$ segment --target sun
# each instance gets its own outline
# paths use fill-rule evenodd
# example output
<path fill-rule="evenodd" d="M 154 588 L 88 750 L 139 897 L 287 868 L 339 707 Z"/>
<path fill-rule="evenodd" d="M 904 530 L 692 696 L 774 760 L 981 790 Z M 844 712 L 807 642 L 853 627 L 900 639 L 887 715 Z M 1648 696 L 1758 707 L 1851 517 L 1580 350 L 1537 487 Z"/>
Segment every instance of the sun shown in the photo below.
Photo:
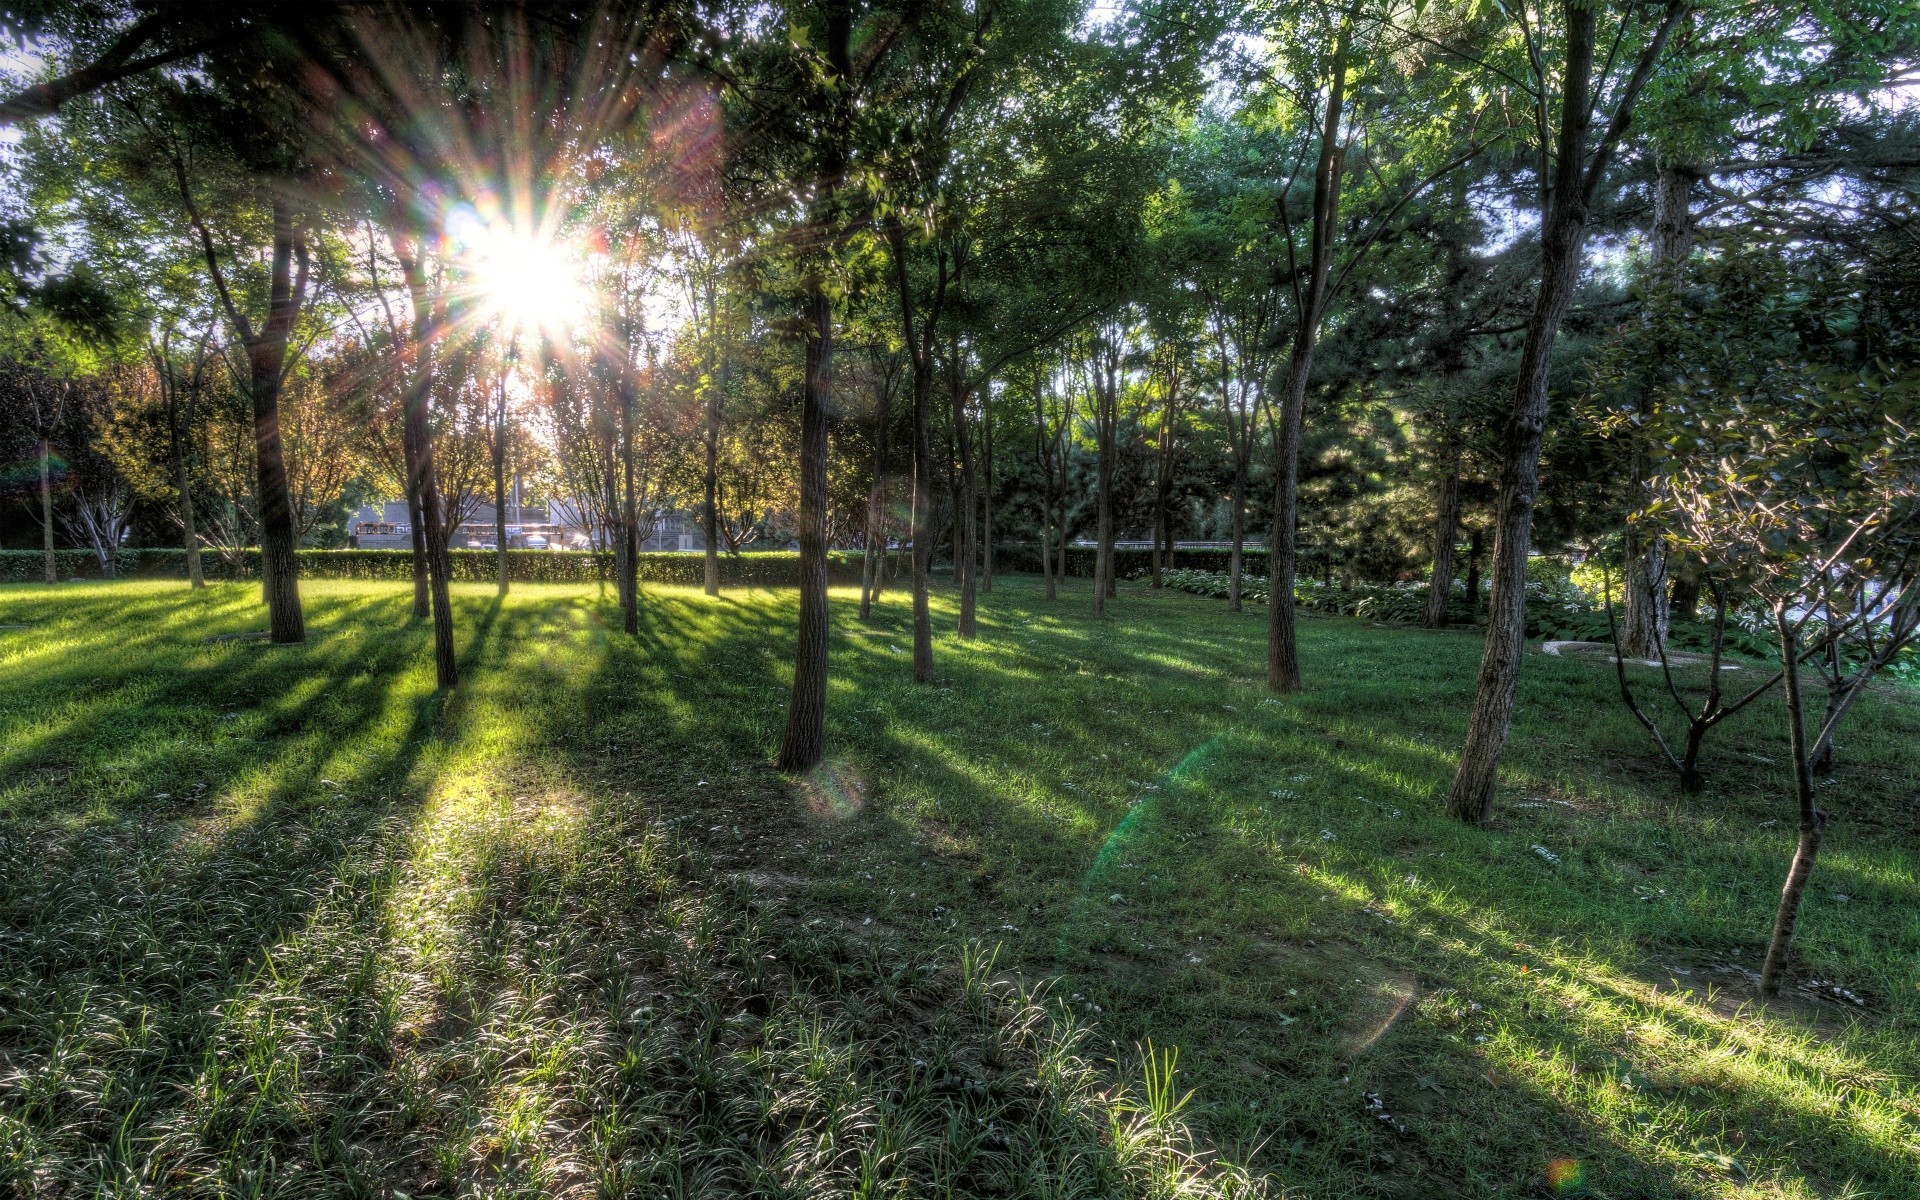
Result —
<path fill-rule="evenodd" d="M 469 206 L 462 206 L 449 215 L 445 228 L 459 268 L 466 277 L 466 290 L 480 309 L 512 333 L 535 331 L 560 341 L 582 326 L 591 315 L 592 295 L 583 277 L 584 261 L 579 248 L 545 231 L 523 229 L 506 220 L 487 220 Z"/>

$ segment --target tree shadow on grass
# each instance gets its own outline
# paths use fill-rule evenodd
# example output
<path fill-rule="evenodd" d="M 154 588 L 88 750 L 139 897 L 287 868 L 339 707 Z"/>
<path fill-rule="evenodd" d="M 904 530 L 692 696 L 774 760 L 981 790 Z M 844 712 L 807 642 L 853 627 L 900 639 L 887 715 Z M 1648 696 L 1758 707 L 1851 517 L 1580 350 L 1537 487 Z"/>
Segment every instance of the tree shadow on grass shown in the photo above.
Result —
<path fill-rule="evenodd" d="M 1333 943 L 1382 979 L 1410 974 L 1416 992 L 1479 970 L 1478 959 L 1432 948 L 1486 935 L 1488 922 L 1518 941 L 1543 945 L 1593 917 L 1553 888 L 1525 897 L 1483 891 L 1474 851 L 1488 836 L 1394 820 L 1399 813 L 1424 813 L 1451 762 L 1441 745 L 1459 732 L 1460 714 L 1353 709 L 1350 695 L 1312 695 L 1288 707 L 1220 715 L 1221 725 L 1141 737 L 1142 713 L 1124 694 L 1219 690 L 1240 668 L 1232 634 L 1188 640 L 1150 632 L 1115 642 L 1050 631 L 1049 616 L 1017 605 L 987 621 L 988 637 L 976 648 L 941 643 L 942 688 L 913 688 L 885 639 L 906 626 L 899 613 L 834 628 L 835 691 L 829 741 L 843 756 L 827 789 L 863 792 L 870 803 L 847 831 L 877 850 L 867 883 L 837 877 L 832 863 L 806 863 L 848 843 L 805 813 L 809 781 L 786 797 L 803 850 L 786 867 L 826 875 L 809 894 L 820 901 L 872 905 L 884 889 L 887 922 L 936 938 L 956 932 L 938 910 L 966 911 L 972 930 L 1001 930 L 1027 961 L 1047 969 L 1046 943 L 1122 883 L 1094 877 L 1106 833 L 1154 808 L 1174 740 L 1196 745 L 1229 726 L 1249 739 L 1243 760 L 1308 765 L 1336 791 L 1293 819 L 1301 841 L 1251 847 L 1233 865 L 1266 864 L 1259 887 L 1272 888 L 1296 865 L 1320 861 L 1311 826 L 1338 820 L 1343 834 L 1371 823 L 1379 830 L 1375 869 L 1290 890 L 1299 906 L 1332 913 Z M 1336 1118 L 1308 1120 L 1271 1152 L 1287 1163 L 1329 1136 L 1355 1154 L 1332 1179 L 1390 1191 L 1421 1178 L 1472 1188 L 1529 1190 L 1535 1183 L 1489 1175 L 1513 1171 L 1515 1146 L 1538 1146 L 1543 1160 L 1526 1173 L 1537 1182 L 1554 1147 L 1653 1194 L 1691 1194 L 1716 1169 L 1712 1155 L 1742 1149 L 1710 1127 L 1731 1111 L 1780 1140 L 1825 1139 L 1830 1148 L 1806 1166 L 1899 1177 L 1900 1152 L 1818 1114 L 1817 1100 L 1776 1101 L 1764 1075 L 1737 1084 L 1723 1105 L 1671 1103 L 1692 1141 L 1648 1160 L 1647 1142 L 1622 1135 L 1606 1098 L 1585 1096 L 1580 1081 L 1505 1070 L 1501 1084 L 1475 1083 L 1478 1052 L 1437 1047 L 1447 1028 L 1431 1013 L 1407 1021 L 1419 1044 L 1392 1059 L 1408 1110 L 1431 1109 L 1450 1131 L 1424 1146 L 1387 1137 L 1353 1092 L 1327 1082 L 1354 1067 L 1339 1055 L 1304 1063 L 1308 1084 L 1280 1088 L 1341 1109 Z M 602 705 L 628 706 L 606 731 L 601 753 L 615 765 L 633 741 L 702 775 L 759 772 L 784 699 L 786 620 L 718 623 L 662 602 L 640 642 L 604 683 Z M 1051 962 L 1085 988 L 1100 988 L 1116 962 L 1135 975 L 1103 1019 L 1120 1040 L 1239 1029 L 1192 1048 L 1223 1079 L 1245 1047 L 1272 1040 L 1272 996 L 1237 1017 L 1231 980 L 1210 979 L 1173 934 L 1189 922 L 1220 924 L 1220 913 L 1144 914 L 1118 906 L 1120 938 L 1162 939 L 1151 951 L 1103 946 L 1099 934 Z M 1364 933 L 1409 902 L 1383 885 L 1402 851 L 1456 841 L 1454 865 L 1415 863 L 1434 889 L 1475 897 L 1476 922 L 1420 910 L 1428 930 L 1412 947 Z M 1615 1021 L 1647 1015 L 1616 995 L 1592 1019 L 1515 1017 L 1514 1046 L 1586 1064 L 1632 1063 L 1643 1056 L 1620 1046 Z M 1396 664 L 1364 640 L 1380 633 L 1328 622 L 1320 654 L 1387 675 Z M 1140 786 L 1079 788 L 1068 773 L 1131 740 Z M 1013 682 L 1078 686 L 1041 709 L 995 710 Z M 1254 1136 L 1277 1132 L 1239 1096 L 1221 1102 L 1220 1125 Z M 1502 1141 L 1475 1141 L 1479 1104 L 1513 1114 Z M 1774 1054 L 1789 1072 L 1830 1069 L 1795 1060 L 1791 1037 L 1775 1038 Z M 1416 1079 L 1431 1070 L 1457 1099 L 1443 1106 Z M 1029 726 L 1036 734 L 1009 758 L 1007 736 Z M 682 769 L 652 780 L 693 793 Z M 1524 901 L 1528 919 L 1515 923 L 1501 906 Z M 1427 670 L 1437 687 L 1453 667 L 1437 661 Z M 631 689 L 651 668 L 656 696 Z M 1017 643 L 1053 642 L 1032 654 Z M 1713 1031 L 1688 1025 L 1696 1041 Z M 1082 954 L 1105 956 L 1091 970 Z M 755 861 L 751 847 L 730 856 Z"/>

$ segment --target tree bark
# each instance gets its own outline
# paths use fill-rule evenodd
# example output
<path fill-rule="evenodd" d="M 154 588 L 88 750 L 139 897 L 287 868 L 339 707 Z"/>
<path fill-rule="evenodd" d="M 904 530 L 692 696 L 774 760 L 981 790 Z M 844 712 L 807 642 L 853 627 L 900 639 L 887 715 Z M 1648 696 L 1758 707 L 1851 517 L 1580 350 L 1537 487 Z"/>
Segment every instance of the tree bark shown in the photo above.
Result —
<path fill-rule="evenodd" d="M 1796 849 L 1783 889 L 1763 967 L 1760 989 L 1764 995 L 1777 995 L 1788 968 L 1791 942 L 1803 898 L 1822 840 L 1825 817 L 1816 806 L 1804 725 L 1803 699 L 1799 680 L 1799 651 L 1796 633 L 1783 605 L 1775 608 L 1774 619 L 1780 646 L 1789 722 L 1789 734 L 1799 819 Z"/>
<path fill-rule="evenodd" d="M 1448 606 L 1454 569 L 1455 544 L 1458 534 L 1460 476 L 1456 459 L 1441 478 L 1437 506 L 1434 537 L 1433 566 L 1421 623 L 1425 628 L 1443 628 L 1448 622 Z"/>
<path fill-rule="evenodd" d="M 704 591 L 709 596 L 719 595 L 718 452 L 727 370 L 725 352 L 723 348 L 719 353 L 723 360 L 720 383 L 710 380 L 705 416 L 703 489 Z M 715 339 L 719 337 L 717 320 L 710 323 Z"/>
<path fill-rule="evenodd" d="M 1664 537 L 1637 514 L 1654 496 L 1646 434 L 1637 428 L 1632 432 L 1634 448 L 1632 471 L 1635 515 L 1630 515 L 1625 530 L 1625 616 L 1621 627 L 1620 650 L 1628 658 L 1653 659 L 1665 644 L 1669 623 L 1669 554 Z M 1650 279 L 1657 296 L 1670 296 L 1680 288 L 1694 233 L 1689 194 L 1696 175 L 1692 167 L 1662 155 L 1656 171 L 1654 217 L 1650 249 Z M 1641 395 L 1639 408 L 1643 417 L 1651 412 L 1650 396 Z"/>
<path fill-rule="evenodd" d="M 1151 587 L 1159 590 L 1163 585 L 1163 572 L 1171 567 L 1172 523 L 1170 509 L 1171 505 L 1173 458 L 1173 430 L 1177 417 L 1177 373 L 1170 371 L 1169 390 L 1157 436 L 1155 496 L 1151 560 Z"/>
<path fill-rule="evenodd" d="M 1244 545 L 1247 507 L 1248 455 L 1241 447 L 1245 437 L 1236 437 L 1232 450 L 1234 471 L 1230 496 L 1230 537 L 1231 541 L 1227 605 L 1227 611 L 1237 613 L 1243 611 Z M 1236 419 L 1229 413 L 1229 420 Z"/>
<path fill-rule="evenodd" d="M 505 461 L 507 449 L 506 373 L 503 365 L 498 388 L 498 406 L 491 445 L 494 480 L 496 547 L 497 561 L 497 594 L 502 597 L 509 595 L 509 568 L 506 511 Z"/>
<path fill-rule="evenodd" d="M 960 639 L 971 640 L 977 636 L 976 550 L 978 532 L 974 466 L 966 405 L 968 390 L 964 381 L 964 369 L 959 360 L 960 348 L 956 345 L 952 348 L 949 366 L 949 395 L 954 434 L 954 447 L 959 469 L 955 482 L 955 573 L 960 605 L 956 629 Z"/>
<path fill-rule="evenodd" d="M 1115 536 L 1112 491 L 1117 432 L 1117 395 L 1120 346 L 1103 344 L 1095 349 L 1094 374 L 1095 423 L 1098 448 L 1096 470 L 1096 553 L 1093 612 L 1096 617 L 1104 616 L 1115 570 L 1114 551 Z"/>
<path fill-rule="evenodd" d="M 984 475 L 981 497 L 981 552 L 982 566 L 981 591 L 991 593 L 993 579 L 993 435 L 991 387 L 983 381 L 982 394 L 982 468 Z"/>
<path fill-rule="evenodd" d="M 1524 644 L 1525 569 L 1539 479 L 1539 458 L 1548 412 L 1547 387 L 1554 343 L 1580 273 L 1588 214 L 1594 194 L 1676 21 L 1687 11 L 1686 0 L 1669 0 L 1661 20 L 1617 98 L 1613 115 L 1599 143 L 1589 150 L 1588 130 L 1594 111 L 1589 95 L 1594 56 L 1596 7 L 1576 0 L 1564 0 L 1566 40 L 1557 144 L 1550 174 L 1543 169 L 1541 282 L 1523 345 L 1512 412 L 1505 432 L 1493 555 L 1493 586 L 1486 641 L 1467 737 L 1446 806 L 1451 816 L 1482 825 L 1490 816 L 1499 757 L 1510 728 Z"/>
<path fill-rule="evenodd" d="M 50 438 L 44 434 L 40 439 L 39 472 L 39 491 L 42 511 L 44 583 L 52 585 L 59 583 L 54 537 L 54 520 L 51 481 L 51 451 Z"/>
<path fill-rule="evenodd" d="M 887 458 L 887 443 L 892 395 L 891 386 L 893 376 L 889 375 L 880 390 L 876 406 L 873 472 L 867 509 L 866 554 L 863 566 L 863 581 L 859 615 L 862 620 L 870 619 L 873 602 L 877 599 L 884 574 L 884 566 L 887 549 L 884 511 L 885 497 L 884 483 Z"/>
<path fill-rule="evenodd" d="M 1477 526 L 1469 531 L 1468 570 L 1465 583 L 1471 620 L 1478 621 L 1480 615 L 1481 567 L 1484 534 L 1482 529 Z"/>
<path fill-rule="evenodd" d="M 276 194 L 272 202 L 272 257 L 268 315 L 258 337 L 247 341 L 259 492 L 262 568 L 269 612 L 270 639 L 279 645 L 304 642 L 304 617 L 298 589 L 294 523 L 280 426 L 279 403 L 290 331 L 304 299 L 308 262 L 304 233 L 296 234 L 290 204 Z M 297 286 L 293 269 L 295 257 L 301 261 Z"/>
<path fill-rule="evenodd" d="M 828 410 L 831 384 L 832 312 L 822 279 L 811 282 L 806 300 L 808 321 L 800 441 L 800 496 L 798 516 L 800 595 L 793 685 L 786 728 L 778 756 L 778 767 L 785 771 L 800 771 L 819 763 L 823 753 L 828 664 L 828 608 L 825 528 L 827 508 Z"/>
<path fill-rule="evenodd" d="M 1297 645 L 1294 591 L 1297 569 L 1299 455 L 1304 423 L 1304 409 L 1319 327 L 1326 309 L 1345 152 L 1340 142 L 1340 124 L 1345 96 L 1347 36 L 1343 27 L 1335 46 L 1316 169 L 1307 285 L 1298 298 L 1295 332 L 1275 444 L 1275 500 L 1269 544 L 1268 655 L 1267 672 L 1269 689 L 1282 693 L 1297 693 L 1303 684 Z"/>
<path fill-rule="evenodd" d="M 448 576 L 447 531 L 436 474 L 430 420 L 435 374 L 435 356 L 440 323 L 428 286 L 424 264 L 417 256 L 414 243 L 396 238 L 396 251 L 408 289 L 413 311 L 414 373 L 404 400 L 403 439 L 413 447 L 410 491 L 419 501 L 416 542 L 425 553 L 433 633 L 437 687 L 444 691 L 457 685 L 458 671 L 454 649 Z"/>
<path fill-rule="evenodd" d="M 634 436 L 633 425 L 636 388 L 632 376 L 632 355 L 629 347 L 619 366 L 619 405 L 623 491 L 620 513 L 621 567 L 620 589 L 624 632 L 630 636 L 638 635 L 638 519 L 634 456 Z"/>

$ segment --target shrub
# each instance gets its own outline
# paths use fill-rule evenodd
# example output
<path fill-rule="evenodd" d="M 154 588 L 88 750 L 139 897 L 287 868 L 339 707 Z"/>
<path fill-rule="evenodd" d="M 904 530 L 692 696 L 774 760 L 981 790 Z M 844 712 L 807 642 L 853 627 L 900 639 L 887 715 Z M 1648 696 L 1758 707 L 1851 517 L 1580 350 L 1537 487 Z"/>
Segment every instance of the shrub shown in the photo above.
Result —
<path fill-rule="evenodd" d="M 411 581 L 412 552 L 401 549 L 301 550 L 297 552 L 302 578 Z M 607 552 L 508 550 L 509 576 L 515 582 L 564 583 L 611 581 L 613 556 Z M 794 586 L 797 582 L 797 553 L 774 551 L 719 557 L 721 580 L 726 586 Z M 697 552 L 653 552 L 640 555 L 637 571 L 644 582 L 699 585 L 704 579 L 704 554 Z M 185 551 L 178 548 L 123 549 L 118 556 L 120 578 L 185 578 Z M 497 576 L 496 551 L 450 549 L 450 579 L 462 582 L 492 582 Z M 229 580 L 258 578 L 259 552 L 249 548 L 226 556 L 209 551 L 201 555 L 208 578 Z M 0 582 L 37 582 L 45 578 L 42 551 L 0 550 Z M 55 551 L 60 578 L 96 578 L 100 574 L 97 560 L 90 550 Z M 861 554 L 852 550 L 829 552 L 829 579 L 836 584 L 858 583 L 861 573 Z"/>

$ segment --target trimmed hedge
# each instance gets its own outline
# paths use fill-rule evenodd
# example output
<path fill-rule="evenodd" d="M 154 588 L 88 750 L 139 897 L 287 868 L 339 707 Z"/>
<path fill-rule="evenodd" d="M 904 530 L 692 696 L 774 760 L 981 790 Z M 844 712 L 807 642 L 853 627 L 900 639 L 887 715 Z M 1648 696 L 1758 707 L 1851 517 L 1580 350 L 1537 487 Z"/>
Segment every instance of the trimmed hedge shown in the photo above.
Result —
<path fill-rule="evenodd" d="M 298 550 L 301 578 L 411 581 L 412 553 L 403 549 Z M 611 552 L 508 550 L 509 576 L 515 582 L 609 582 L 614 574 Z M 796 586 L 798 553 L 774 551 L 719 557 L 722 584 L 730 586 Z M 639 575 L 644 582 L 699 585 L 705 580 L 703 552 L 650 552 L 639 555 Z M 186 578 L 185 551 L 178 548 L 122 549 L 117 557 L 119 578 Z M 448 551 L 453 581 L 490 582 L 498 577 L 495 551 L 457 549 Z M 202 553 L 203 568 L 209 578 L 233 580 L 258 577 L 259 551 L 248 548 L 228 560 L 211 551 Z M 39 582 L 45 577 L 42 551 L 0 550 L 0 582 Z M 56 562 L 61 578 L 98 578 L 99 562 L 90 550 L 57 550 Z M 854 551 L 829 552 L 829 579 L 840 585 L 860 582 L 862 554 Z"/>
<path fill-rule="evenodd" d="M 1173 552 L 1172 569 L 1226 572 L 1230 567 L 1231 550 L 1216 548 L 1176 548 Z M 994 545 L 995 568 L 1040 574 L 1042 570 L 1037 544 L 1007 543 Z M 1150 574 L 1152 561 L 1150 548 L 1115 548 L 1117 577 L 1124 579 Z M 1067 574 L 1071 577 L 1092 577 L 1098 549 L 1090 546 L 1069 546 L 1067 550 Z M 1245 550 L 1243 561 L 1245 565 L 1264 564 L 1267 557 L 1265 548 Z"/>

